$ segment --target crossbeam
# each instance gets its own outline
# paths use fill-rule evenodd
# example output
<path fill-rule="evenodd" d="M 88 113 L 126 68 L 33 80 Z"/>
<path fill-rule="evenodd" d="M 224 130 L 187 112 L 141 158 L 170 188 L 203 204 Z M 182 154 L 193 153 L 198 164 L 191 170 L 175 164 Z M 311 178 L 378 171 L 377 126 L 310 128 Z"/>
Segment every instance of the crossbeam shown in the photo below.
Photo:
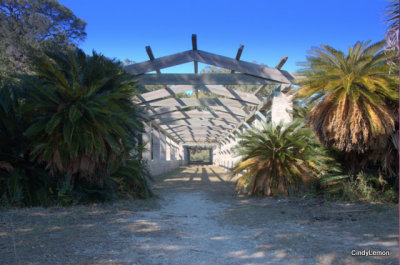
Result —
<path fill-rule="evenodd" d="M 291 83 L 279 70 L 275 68 L 271 68 L 253 63 L 242 61 L 237 60 L 227 57 L 203 51 L 197 50 L 194 54 L 194 60 L 204 63 L 227 69 L 233 70 L 247 74 L 268 79 L 280 83 Z"/>
<path fill-rule="evenodd" d="M 242 74 L 218 73 L 208 73 L 206 74 L 161 74 L 163 75 L 155 74 L 147 74 L 138 76 L 132 79 L 136 80 L 140 80 L 142 85 L 253 85 L 274 84 L 278 83 L 270 80 L 253 76 Z"/>
<path fill-rule="evenodd" d="M 161 69 L 170 67 L 194 61 L 193 51 L 191 50 L 186 51 L 167 56 L 161 57 L 156 59 L 143 62 L 129 65 L 124 67 L 125 71 L 129 73 L 134 75 L 138 75 L 154 71 L 157 69 Z"/>
<path fill-rule="evenodd" d="M 239 118 L 247 116 L 250 112 L 249 111 L 234 107 L 220 106 L 203 106 L 210 110 L 218 112 L 226 113 L 232 116 L 233 117 L 237 117 Z M 167 116 L 171 114 L 171 113 L 183 111 L 189 107 L 175 106 L 177 107 L 160 107 L 148 110 L 147 111 L 150 116 Z"/>
<path fill-rule="evenodd" d="M 190 91 L 197 89 L 214 94 L 230 98 L 255 104 L 259 104 L 261 102 L 260 98 L 252 94 L 244 92 L 234 90 L 234 89 L 224 87 L 216 85 L 203 85 L 199 86 L 187 85 L 176 85 L 178 86 L 168 87 L 145 93 L 137 96 L 142 103 L 152 101 L 158 100 L 178 94 L 184 93 Z"/>
<path fill-rule="evenodd" d="M 198 98 L 200 99 L 194 98 L 168 98 L 162 100 L 144 103 L 145 106 L 162 107 L 172 106 L 177 107 L 188 107 L 211 106 L 220 106 L 237 107 L 235 108 L 254 106 L 254 104 L 250 104 L 246 102 L 235 100 L 223 98 Z"/>
<path fill-rule="evenodd" d="M 197 118 L 209 118 L 220 119 L 225 120 L 229 122 L 239 122 L 242 120 L 236 117 L 233 117 L 229 114 L 207 110 L 202 111 L 196 110 L 189 110 L 191 111 L 178 112 L 174 112 L 170 113 L 167 115 L 159 116 L 155 116 L 153 120 L 154 122 L 161 123 L 166 123 L 170 122 L 174 120 L 182 119 Z"/>
<path fill-rule="evenodd" d="M 182 119 L 173 120 L 166 122 L 162 122 L 157 124 L 163 125 L 163 124 L 172 126 L 178 124 L 185 124 L 201 122 L 208 122 L 212 124 L 216 124 L 221 125 L 219 124 L 233 125 L 238 124 L 242 121 L 232 121 L 221 119 L 210 119 L 206 117 L 196 117 L 192 118 Z"/>

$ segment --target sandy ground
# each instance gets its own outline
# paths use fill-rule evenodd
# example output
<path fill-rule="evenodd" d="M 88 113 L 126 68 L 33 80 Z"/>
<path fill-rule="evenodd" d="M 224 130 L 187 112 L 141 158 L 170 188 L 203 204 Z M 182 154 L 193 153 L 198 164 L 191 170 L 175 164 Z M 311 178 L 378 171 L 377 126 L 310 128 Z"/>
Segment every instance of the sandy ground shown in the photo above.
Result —
<path fill-rule="evenodd" d="M 108 204 L 59 208 L 49 208 L 13 209 L 0 211 L 0 264 L 268 264 L 398 264 L 399 251 L 398 210 L 397 206 L 383 205 L 330 203 L 313 200 L 282 200 L 269 198 L 261 199 L 236 196 L 233 183 L 223 169 L 212 166 L 187 166 L 166 175 L 157 177 L 153 186 L 160 199 L 124 201 Z M 371 250 L 390 251 L 390 256 L 351 256 L 352 250 Z"/>

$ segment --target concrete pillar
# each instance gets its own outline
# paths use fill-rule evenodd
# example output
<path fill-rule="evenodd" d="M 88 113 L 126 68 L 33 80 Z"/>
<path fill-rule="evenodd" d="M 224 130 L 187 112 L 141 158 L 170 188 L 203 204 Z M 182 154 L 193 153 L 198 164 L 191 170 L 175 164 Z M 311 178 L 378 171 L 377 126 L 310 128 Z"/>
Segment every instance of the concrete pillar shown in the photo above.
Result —
<path fill-rule="evenodd" d="M 171 157 L 172 144 L 172 140 L 168 137 L 166 137 L 166 160 L 168 161 L 173 159 L 171 159 L 172 155 Z"/>
<path fill-rule="evenodd" d="M 159 161 L 160 159 L 160 134 L 159 130 L 153 129 L 152 137 L 153 145 L 153 160 L 155 161 Z"/>
<path fill-rule="evenodd" d="M 286 124 L 292 121 L 292 117 L 290 113 L 293 109 L 293 105 L 292 100 L 293 96 L 289 95 L 288 94 L 281 91 L 274 91 L 274 96 L 272 100 L 271 113 L 271 118 L 272 122 L 276 125 L 281 121 L 285 124 Z"/>
<path fill-rule="evenodd" d="M 166 159 L 166 142 L 165 135 L 159 130 L 158 129 L 159 137 L 159 160 L 161 161 L 165 161 Z"/>
<path fill-rule="evenodd" d="M 151 145 L 150 141 L 151 139 L 151 124 L 150 122 L 148 123 L 144 123 L 144 131 L 142 136 L 144 148 L 144 150 L 142 154 L 143 159 L 150 160 L 151 160 L 150 154 L 151 155 L 150 151 Z"/>

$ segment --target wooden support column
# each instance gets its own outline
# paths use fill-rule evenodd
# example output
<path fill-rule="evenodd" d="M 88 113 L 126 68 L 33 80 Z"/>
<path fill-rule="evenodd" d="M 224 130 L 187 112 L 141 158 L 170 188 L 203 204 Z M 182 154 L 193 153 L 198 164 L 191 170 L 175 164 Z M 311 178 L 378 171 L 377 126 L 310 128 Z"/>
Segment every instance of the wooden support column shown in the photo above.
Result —
<path fill-rule="evenodd" d="M 192 34 L 192 49 L 194 53 L 197 52 L 197 36 L 196 34 Z M 197 74 L 198 74 L 198 64 L 197 60 L 194 60 L 194 73 Z M 198 88 L 196 87 L 194 87 L 196 98 L 198 98 Z"/>
<path fill-rule="evenodd" d="M 240 45 L 235 59 L 238 61 L 239 61 L 244 48 L 244 45 Z M 231 70 L 232 75 L 234 72 L 235 74 L 235 70 Z"/>
<path fill-rule="evenodd" d="M 286 62 L 288 58 L 288 56 L 284 56 L 280 61 L 276 67 L 275 68 L 279 70 L 281 69 Z"/>

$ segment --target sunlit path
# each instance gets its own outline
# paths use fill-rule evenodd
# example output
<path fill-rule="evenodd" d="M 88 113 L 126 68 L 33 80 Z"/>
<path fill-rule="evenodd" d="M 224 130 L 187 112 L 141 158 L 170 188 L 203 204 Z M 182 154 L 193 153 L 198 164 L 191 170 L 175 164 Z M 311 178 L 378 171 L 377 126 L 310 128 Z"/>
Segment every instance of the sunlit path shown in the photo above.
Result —
<path fill-rule="evenodd" d="M 155 177 L 154 190 L 159 198 L 142 201 L 122 201 L 112 204 L 43 209 L 39 208 L 13 210 L 5 213 L 0 213 L 0 255 L 3 264 L 14 264 L 16 258 L 23 264 L 186 264 L 396 264 L 398 257 L 398 210 L 394 207 L 376 207 L 366 204 L 355 204 L 325 203 L 298 199 L 294 201 L 268 198 L 262 199 L 237 196 L 229 172 L 219 167 L 208 165 L 182 166 L 171 173 Z M 363 249 L 390 250 L 390 256 L 367 257 L 363 256 L 352 256 L 350 251 Z M 10 241 L 12 236 L 15 241 L 15 253 Z"/>

